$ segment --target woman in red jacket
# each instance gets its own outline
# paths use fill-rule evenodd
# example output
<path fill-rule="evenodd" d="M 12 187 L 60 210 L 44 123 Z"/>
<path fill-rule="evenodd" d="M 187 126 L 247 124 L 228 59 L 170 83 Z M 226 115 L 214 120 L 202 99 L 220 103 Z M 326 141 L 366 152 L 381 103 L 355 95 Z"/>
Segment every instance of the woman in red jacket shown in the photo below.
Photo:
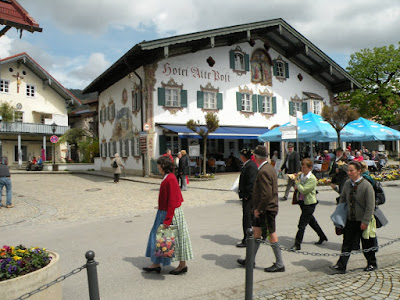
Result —
<path fill-rule="evenodd" d="M 179 266 L 168 273 L 175 275 L 179 275 L 188 272 L 186 262 L 194 257 L 193 256 L 190 238 L 187 226 L 181 205 L 183 200 L 177 179 L 173 172 L 174 170 L 174 166 L 169 157 L 164 156 L 157 159 L 157 165 L 160 172 L 164 177 L 161 183 L 158 201 L 158 209 L 154 224 L 150 233 L 146 252 L 146 256 L 151 258 L 152 264 L 148 267 L 143 268 L 144 271 L 161 273 L 161 263 L 165 266 L 171 264 L 171 261 L 180 261 Z M 158 228 L 162 223 L 166 229 L 172 224 L 178 226 L 178 237 L 176 242 L 175 257 L 171 259 L 169 258 L 155 256 L 155 246 L 156 234 Z"/>

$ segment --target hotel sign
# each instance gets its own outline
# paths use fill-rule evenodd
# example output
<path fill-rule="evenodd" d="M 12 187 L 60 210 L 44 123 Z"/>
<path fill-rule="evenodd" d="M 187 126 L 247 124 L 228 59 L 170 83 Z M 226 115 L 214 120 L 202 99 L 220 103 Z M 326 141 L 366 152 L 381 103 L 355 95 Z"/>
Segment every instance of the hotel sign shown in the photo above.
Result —
<path fill-rule="evenodd" d="M 165 63 L 163 67 L 162 73 L 166 76 L 177 75 L 177 76 L 188 77 L 211 80 L 215 82 L 230 82 L 230 76 L 229 72 L 221 73 L 216 70 L 207 71 L 209 70 L 204 70 L 194 66 L 180 67 L 175 67 L 169 64 L 170 63 Z"/>

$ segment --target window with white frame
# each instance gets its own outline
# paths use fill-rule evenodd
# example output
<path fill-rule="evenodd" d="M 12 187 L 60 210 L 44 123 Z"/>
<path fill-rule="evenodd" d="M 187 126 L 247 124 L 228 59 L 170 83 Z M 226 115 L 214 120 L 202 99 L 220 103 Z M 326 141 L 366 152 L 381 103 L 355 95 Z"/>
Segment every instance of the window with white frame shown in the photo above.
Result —
<path fill-rule="evenodd" d="M 272 101 L 272 97 L 267 95 L 262 95 L 263 111 L 265 113 L 271 113 L 273 112 Z"/>
<path fill-rule="evenodd" d="M 179 150 L 179 140 L 177 135 L 167 135 L 166 138 L 166 149 L 171 149 L 171 153 L 176 155 Z"/>
<path fill-rule="evenodd" d="M 235 70 L 245 71 L 245 61 L 244 54 L 240 52 L 234 52 L 235 66 Z"/>
<path fill-rule="evenodd" d="M 285 67 L 284 62 L 280 61 L 277 61 L 276 64 L 276 76 L 279 77 L 283 77 L 284 79 L 285 75 Z"/>
<path fill-rule="evenodd" d="M 1 79 L 0 82 L 0 92 L 5 93 L 9 93 L 9 81 L 7 80 Z"/>
<path fill-rule="evenodd" d="M 35 86 L 30 84 L 27 84 L 26 87 L 26 96 L 29 97 L 33 97 L 31 98 L 35 97 Z"/>
<path fill-rule="evenodd" d="M 251 112 L 252 110 L 252 106 L 251 95 L 246 93 L 242 93 L 242 111 L 246 111 Z"/>
<path fill-rule="evenodd" d="M 14 114 L 14 121 L 17 122 L 23 122 L 23 114 L 25 114 L 21 111 L 15 111 Z"/>
<path fill-rule="evenodd" d="M 313 102 L 312 100 L 313 109 L 313 113 L 319 115 L 321 115 L 322 109 L 322 102 L 319 100 L 314 100 Z"/>
<path fill-rule="evenodd" d="M 204 91 L 204 99 L 203 108 L 206 109 L 217 109 L 217 93 L 215 92 Z"/>
<path fill-rule="evenodd" d="M 171 107 L 179 107 L 180 105 L 180 91 L 179 89 L 165 88 L 165 105 Z"/>
<path fill-rule="evenodd" d="M 302 102 L 294 101 L 293 102 L 293 109 L 294 115 L 297 111 L 302 112 Z"/>

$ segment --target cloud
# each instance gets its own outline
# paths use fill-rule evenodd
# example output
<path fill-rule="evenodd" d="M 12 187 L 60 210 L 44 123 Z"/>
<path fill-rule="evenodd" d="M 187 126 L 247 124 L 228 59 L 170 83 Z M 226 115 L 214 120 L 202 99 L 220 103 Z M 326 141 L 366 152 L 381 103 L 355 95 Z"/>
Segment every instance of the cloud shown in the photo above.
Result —
<path fill-rule="evenodd" d="M 109 28 L 123 28 L 127 27 L 137 30 L 148 28 L 155 28 L 160 37 L 168 36 L 245 23 L 278 18 L 282 18 L 323 50 L 353 52 L 366 47 L 370 47 L 377 44 L 382 45 L 397 43 L 397 33 L 400 15 L 400 1 L 384 0 L 338 0 L 334 1 L 326 0 L 315 1 L 309 0 L 300 1 L 296 0 L 272 0 L 268 1 L 256 0 L 222 0 L 218 1 L 212 0 L 197 1 L 193 0 L 172 0 L 168 1 L 160 0 L 119 0 L 107 1 L 89 0 L 83 1 L 79 0 L 59 1 L 36 0 L 34 5 L 27 0 L 20 0 L 40 23 L 40 19 L 50 19 L 66 32 L 85 33 L 96 35 L 103 33 Z"/>
<path fill-rule="evenodd" d="M 43 50 L 43 48 L 37 45 L 32 44 L 22 39 L 3 36 L 0 40 L 0 58 L 3 59 L 20 53 L 25 52 L 31 57 L 52 76 L 66 88 L 80 88 L 82 89 L 103 72 L 112 64 L 108 61 L 107 61 L 104 54 L 100 53 L 92 53 L 87 56 L 83 55 L 76 57 L 61 56 L 53 55 Z"/>
<path fill-rule="evenodd" d="M 4 36 L 0 39 L 0 57 L 26 51 L 50 73 L 66 87 L 83 88 L 99 75 L 128 49 L 136 44 L 138 36 L 147 40 L 155 38 L 187 33 L 246 23 L 279 18 L 283 19 L 323 51 L 328 54 L 346 58 L 352 53 L 361 49 L 399 43 L 398 30 L 400 15 L 400 1 L 384 0 L 321 0 L 317 1 L 311 0 L 248 0 L 244 2 L 240 0 L 172 0 L 168 1 L 156 0 L 84 0 L 53 1 L 43 0 L 20 0 L 21 5 L 47 30 L 52 26 L 64 42 L 62 54 L 57 46 L 57 41 L 41 40 L 41 45 L 21 39 Z"/>

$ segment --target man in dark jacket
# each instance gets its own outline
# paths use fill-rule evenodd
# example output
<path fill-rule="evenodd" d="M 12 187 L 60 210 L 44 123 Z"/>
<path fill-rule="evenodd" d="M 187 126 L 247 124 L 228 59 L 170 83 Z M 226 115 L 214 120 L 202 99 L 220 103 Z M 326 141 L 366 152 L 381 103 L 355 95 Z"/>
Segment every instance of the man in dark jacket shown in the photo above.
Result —
<path fill-rule="evenodd" d="M 246 239 L 246 233 L 247 229 L 252 227 L 252 193 L 254 184 L 257 174 L 258 170 L 257 166 L 255 162 L 251 160 L 252 152 L 248 149 L 242 149 L 240 152 L 240 158 L 243 163 L 243 168 L 242 166 L 239 182 L 239 196 L 242 201 L 243 219 L 242 217 L 243 237 L 242 242 L 236 245 L 238 247 L 246 247 L 245 241 Z"/>
<path fill-rule="evenodd" d="M 280 169 L 281 173 L 284 169 L 286 174 L 295 174 L 299 172 L 300 170 L 300 158 L 299 154 L 295 151 L 294 150 L 294 144 L 290 142 L 288 144 L 288 153 L 286 156 L 285 160 Z M 288 177 L 288 181 L 285 192 L 284 197 L 280 199 L 284 201 L 288 199 L 288 196 L 291 188 L 295 183 L 296 182 Z"/>
<path fill-rule="evenodd" d="M 187 181 L 186 177 L 189 173 L 189 158 L 187 154 L 186 150 L 181 150 L 181 152 L 180 152 L 182 156 L 179 161 L 178 172 L 181 178 L 181 182 L 182 186 L 181 189 L 182 191 L 186 191 L 187 189 Z"/>
<path fill-rule="evenodd" d="M 3 160 L 4 162 L 7 161 L 2 159 L 0 163 L 0 209 L 1 207 L 1 201 L 2 195 L 1 195 L 4 185 L 6 188 L 6 203 L 5 207 L 8 208 L 12 208 L 13 206 L 11 202 L 12 197 L 12 193 L 11 189 L 12 187 L 11 182 L 9 169 L 6 163 L 2 164 Z"/>
<path fill-rule="evenodd" d="M 348 162 L 347 157 L 343 154 L 343 149 L 339 147 L 339 148 L 336 149 L 336 156 L 335 160 L 331 165 L 329 172 L 329 177 L 330 175 L 332 179 L 331 184 L 332 189 L 333 189 L 340 194 L 341 194 L 345 182 L 347 181 L 348 177 L 348 172 L 347 174 L 348 168 Z M 337 205 L 340 199 L 340 196 L 339 195 L 336 199 Z"/>

